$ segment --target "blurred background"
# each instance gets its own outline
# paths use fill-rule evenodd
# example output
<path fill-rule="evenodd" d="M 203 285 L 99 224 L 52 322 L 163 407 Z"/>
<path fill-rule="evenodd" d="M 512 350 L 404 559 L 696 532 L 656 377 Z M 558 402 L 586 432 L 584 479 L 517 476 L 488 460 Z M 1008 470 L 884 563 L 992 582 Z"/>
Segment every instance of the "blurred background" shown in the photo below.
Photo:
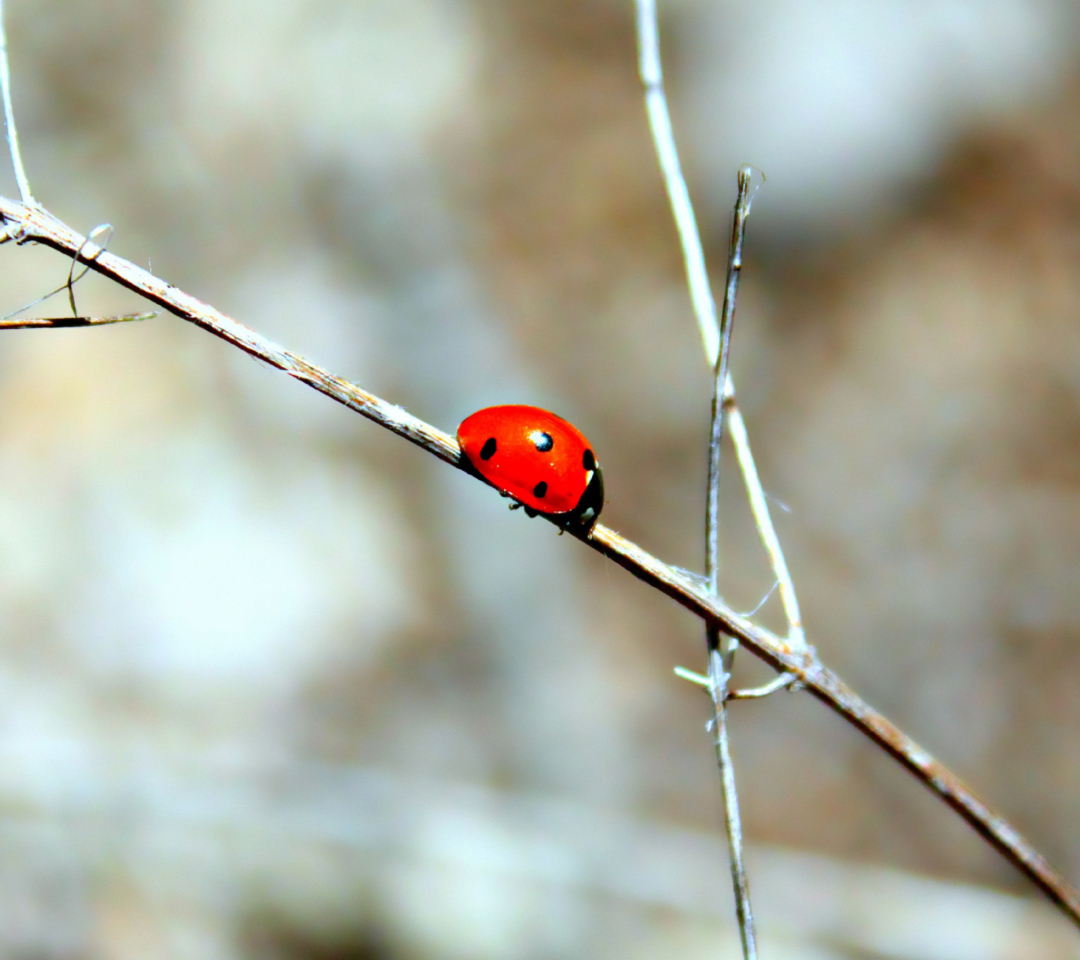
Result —
<path fill-rule="evenodd" d="M 700 622 L 543 522 L 512 513 L 492 491 L 197 329 L 168 317 L 103 329 L 4 332 L 0 363 L 0 957 L 129 960 L 736 957 L 737 949 L 705 695 L 671 673 L 704 663 Z M 738 164 L 752 162 L 769 177 L 755 202 L 734 344 L 734 376 L 813 642 L 828 664 L 996 806 L 1075 882 L 1080 866 L 1080 8 L 1064 0 L 766 0 L 661 0 L 662 36 L 674 121 L 718 285 Z M 710 382 L 640 98 L 631 0 L 12 0 L 7 6 L 15 107 L 35 195 L 77 230 L 113 223 L 111 249 L 310 358 L 449 431 L 474 408 L 505 401 L 552 406 L 590 436 L 606 472 L 606 522 L 667 561 L 699 571 Z M 735 705 L 732 731 L 764 958 L 1077 958 L 1080 941 L 1015 871 L 899 768 L 807 695 Z M 723 495 L 723 594 L 737 609 L 751 609 L 772 586 L 729 455 Z M 0 314 L 64 283 L 69 264 L 48 250 L 0 249 Z M 139 310 L 133 297 L 91 277 L 76 288 L 82 314 Z M 742 655 L 739 683 L 766 681 L 769 671 Z M 757 616 L 782 629 L 776 597 Z M 63 296 L 31 312 L 62 315 Z"/>

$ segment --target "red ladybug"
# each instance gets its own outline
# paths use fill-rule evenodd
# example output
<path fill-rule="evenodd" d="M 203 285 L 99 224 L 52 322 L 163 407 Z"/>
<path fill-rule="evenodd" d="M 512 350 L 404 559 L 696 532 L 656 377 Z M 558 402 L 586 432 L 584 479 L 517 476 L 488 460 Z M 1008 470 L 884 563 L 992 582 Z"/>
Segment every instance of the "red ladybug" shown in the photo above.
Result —
<path fill-rule="evenodd" d="M 531 517 L 539 513 L 588 525 L 594 522 L 603 507 L 603 485 L 601 471 L 588 441 L 573 425 L 545 409 L 524 405 L 502 405 L 482 409 L 467 417 L 458 427 L 457 438 L 465 457 L 475 472 L 506 496 L 514 497 Z"/>

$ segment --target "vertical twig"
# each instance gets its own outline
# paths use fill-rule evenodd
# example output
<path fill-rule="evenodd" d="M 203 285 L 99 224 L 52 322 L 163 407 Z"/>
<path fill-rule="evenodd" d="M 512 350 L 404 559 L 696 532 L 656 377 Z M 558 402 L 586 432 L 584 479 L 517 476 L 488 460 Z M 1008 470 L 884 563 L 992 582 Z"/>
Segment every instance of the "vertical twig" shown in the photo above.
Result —
<path fill-rule="evenodd" d="M 733 762 L 730 753 L 726 706 L 733 660 L 738 644 L 733 637 L 723 635 L 713 620 L 706 625 L 709 687 L 714 706 L 715 749 L 722 782 L 725 807 L 725 823 L 729 844 L 731 873 L 743 953 L 746 960 L 757 960 L 756 941 L 748 884 L 742 852 L 742 833 Z M 726 283 L 711 413 L 706 522 L 706 575 L 711 595 L 719 596 L 719 497 L 720 459 L 724 413 L 724 387 L 729 378 L 730 346 L 740 272 L 745 225 L 750 207 L 750 168 L 742 167 L 738 176 L 738 195 L 734 211 L 726 277 Z"/>
<path fill-rule="evenodd" d="M 2 95 L 7 138 L 12 162 L 22 202 L 28 204 L 34 202 L 22 160 L 12 107 L 10 78 L 4 20 L 3 0 L 0 0 L 0 95 Z"/>
<path fill-rule="evenodd" d="M 725 826 L 729 849 L 729 863 L 735 899 L 736 913 L 744 960 L 757 960 L 756 936 L 747 877 L 743 855 L 743 842 L 739 804 L 733 763 L 730 753 L 726 706 L 730 673 L 724 670 L 723 655 L 720 650 L 712 648 L 709 654 L 709 669 L 710 691 L 714 705 L 715 749 L 721 778 L 725 812 Z M 710 624 L 707 628 L 710 643 L 712 628 Z"/>
<path fill-rule="evenodd" d="M 740 170 L 740 199 L 733 228 L 723 323 L 718 323 L 698 228 L 675 145 L 663 84 L 655 0 L 637 0 L 637 22 L 639 46 L 639 67 L 650 126 L 682 247 L 689 291 L 707 355 L 716 368 L 717 385 L 712 406 L 708 506 L 706 514 L 706 575 L 712 595 L 718 596 L 718 538 L 717 534 L 719 458 L 723 413 L 723 388 L 727 378 L 728 347 L 735 302 L 745 220 L 749 210 L 749 169 Z M 734 770 L 729 749 L 726 704 L 730 661 L 736 645 L 732 640 L 722 654 L 719 649 L 719 630 L 712 622 L 706 627 L 709 653 L 709 689 L 714 705 L 715 746 L 723 793 L 730 864 L 744 960 L 757 960 L 756 939 L 743 857 L 741 824 Z"/>
<path fill-rule="evenodd" d="M 718 529 L 719 505 L 719 478 L 724 416 L 724 400 L 725 386 L 729 378 L 730 346 L 742 260 L 742 249 L 746 223 L 752 199 L 750 187 L 752 168 L 743 165 L 738 172 L 738 194 L 734 211 L 727 267 L 725 293 L 719 333 L 719 352 L 714 369 L 714 390 L 712 400 L 706 521 L 706 576 L 712 594 L 718 595 L 719 542 Z M 725 659 L 725 665 L 730 669 L 730 654 Z"/>

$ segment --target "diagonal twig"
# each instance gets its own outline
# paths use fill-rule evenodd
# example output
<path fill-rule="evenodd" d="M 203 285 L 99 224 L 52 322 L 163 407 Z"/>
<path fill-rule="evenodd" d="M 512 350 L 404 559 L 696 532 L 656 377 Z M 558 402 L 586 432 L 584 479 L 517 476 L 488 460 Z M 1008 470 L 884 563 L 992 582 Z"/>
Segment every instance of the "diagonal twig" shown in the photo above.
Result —
<path fill-rule="evenodd" d="M 569 533 L 704 620 L 717 622 L 722 630 L 778 671 L 788 671 L 815 696 L 890 755 L 937 796 L 959 813 L 973 828 L 1080 926 L 1080 895 L 1017 830 L 986 805 L 964 783 L 880 713 L 856 695 L 837 675 L 825 667 L 810 648 L 800 648 L 747 620 L 684 573 L 663 562 L 600 523 L 588 532 L 570 529 Z M 201 301 L 117 255 L 88 246 L 80 257 L 91 269 L 315 389 L 460 469 L 466 469 L 454 437 L 271 341 Z M 87 239 L 41 207 L 0 197 L 0 218 L 18 227 L 28 241 L 44 244 L 68 257 L 75 256 Z"/>

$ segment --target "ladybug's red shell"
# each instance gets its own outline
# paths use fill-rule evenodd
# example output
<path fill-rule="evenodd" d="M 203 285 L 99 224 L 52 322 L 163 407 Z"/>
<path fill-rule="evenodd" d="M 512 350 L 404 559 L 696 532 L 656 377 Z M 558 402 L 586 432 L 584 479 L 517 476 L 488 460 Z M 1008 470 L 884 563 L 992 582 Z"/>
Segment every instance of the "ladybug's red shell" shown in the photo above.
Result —
<path fill-rule="evenodd" d="M 573 425 L 545 409 L 524 405 L 504 405 L 481 409 L 468 417 L 458 426 L 457 437 L 463 453 L 476 473 L 505 494 L 514 498 L 532 512 L 575 518 L 591 523 L 604 505 L 601 471 L 588 441 Z"/>

